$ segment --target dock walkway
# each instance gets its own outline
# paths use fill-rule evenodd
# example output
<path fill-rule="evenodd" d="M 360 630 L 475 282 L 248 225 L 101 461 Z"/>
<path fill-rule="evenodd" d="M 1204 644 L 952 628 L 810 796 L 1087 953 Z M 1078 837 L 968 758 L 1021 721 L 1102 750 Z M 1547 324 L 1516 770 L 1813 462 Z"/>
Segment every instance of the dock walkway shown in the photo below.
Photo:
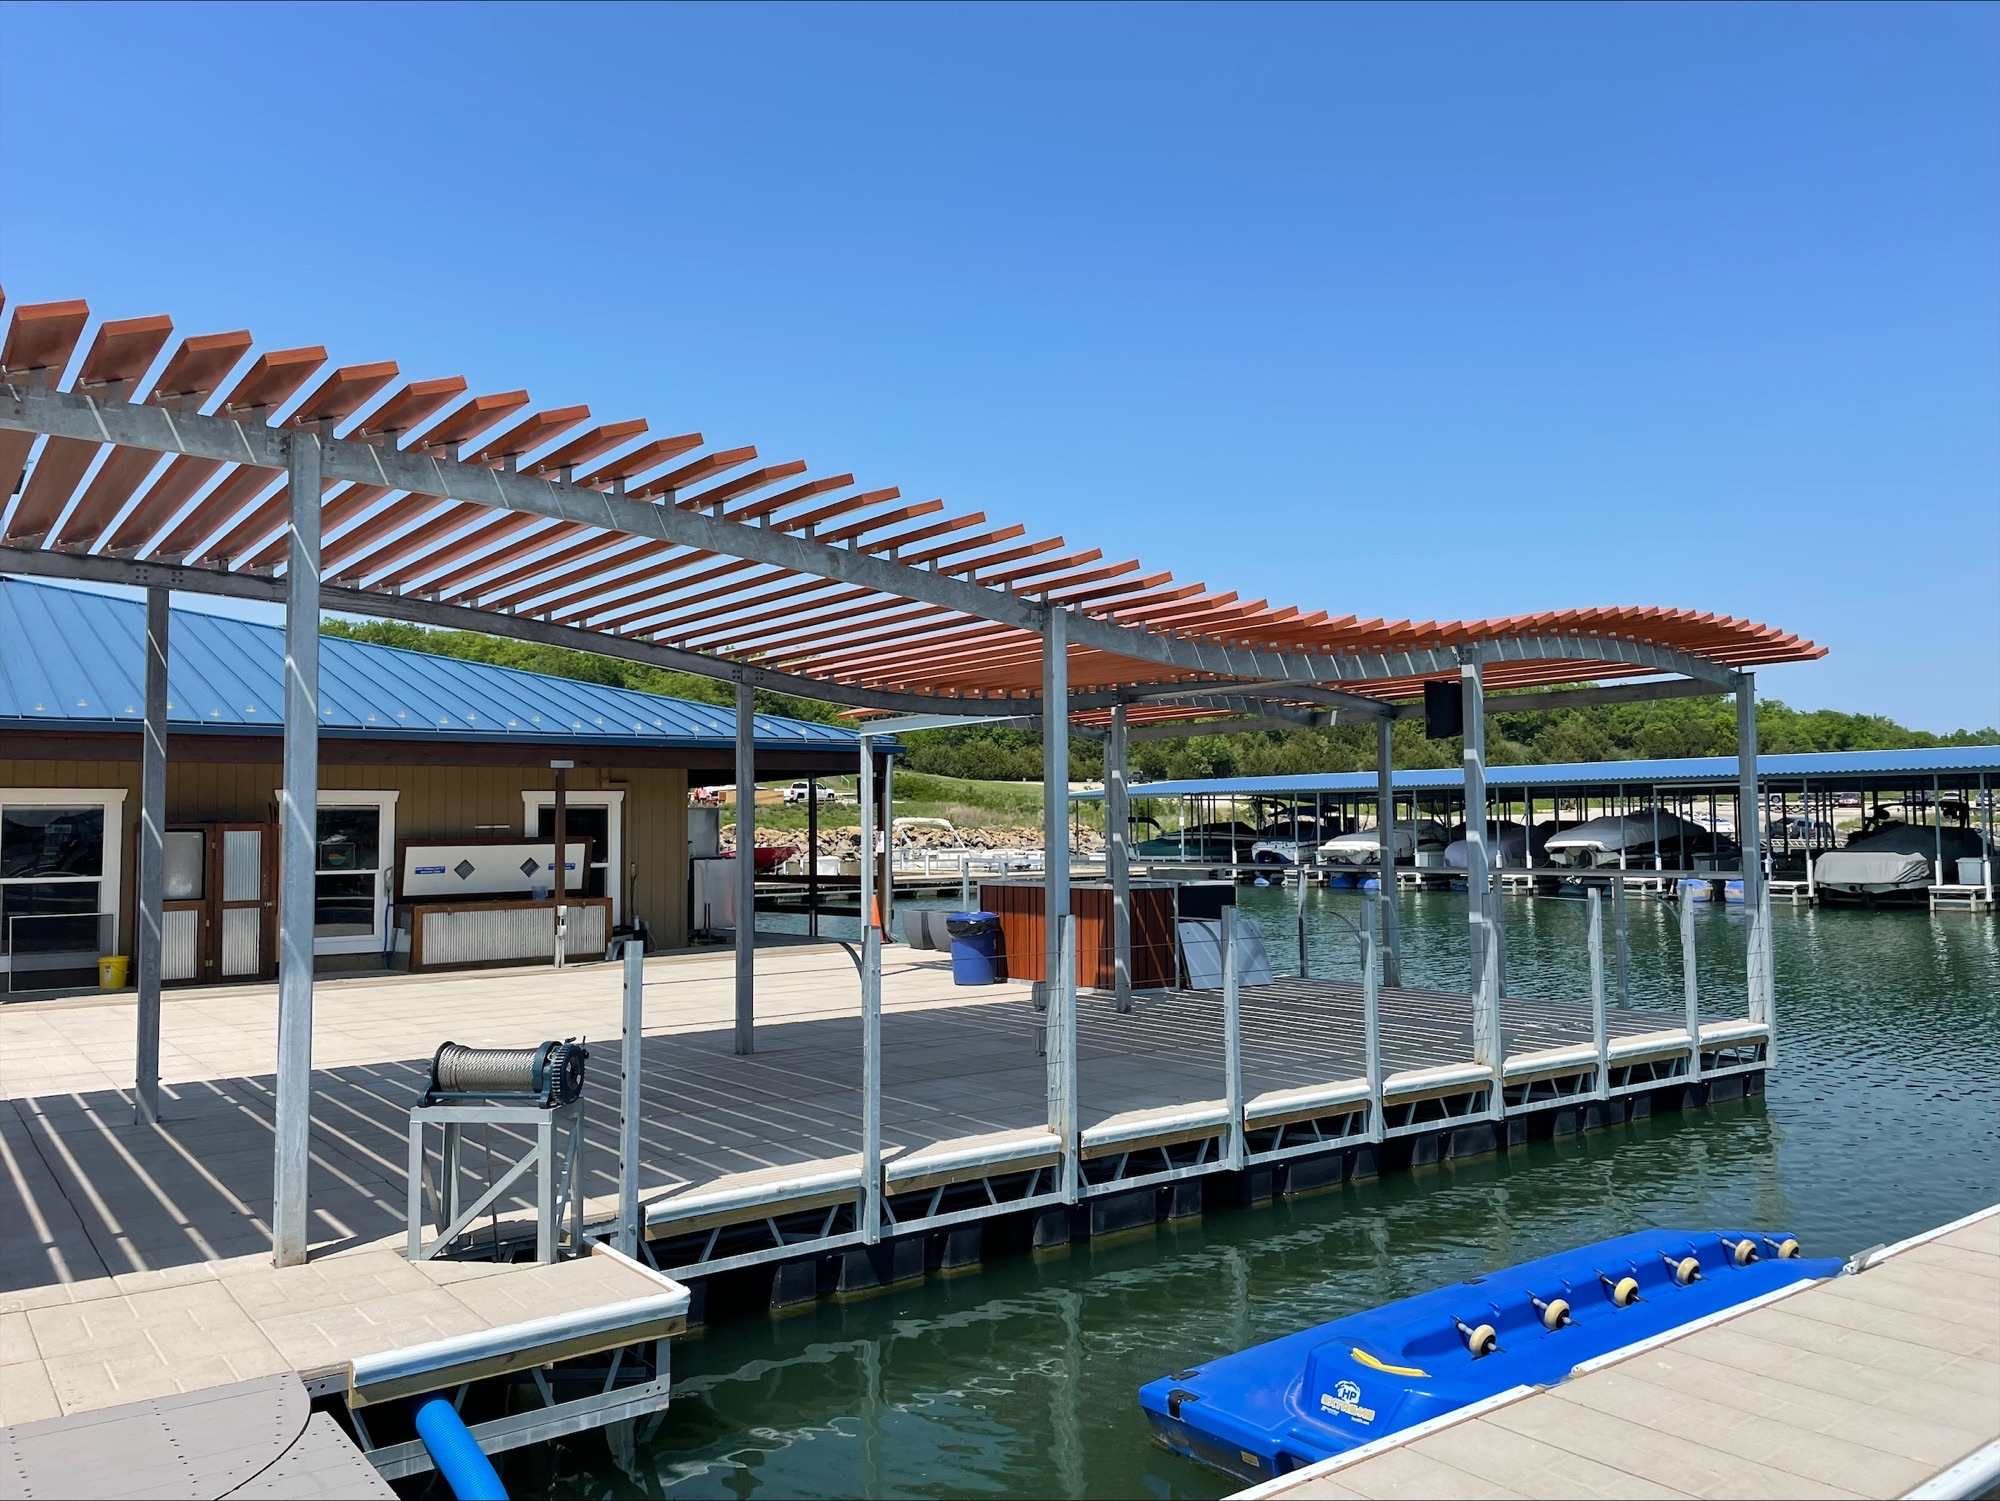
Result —
<path fill-rule="evenodd" d="M 1868 1257 L 1860 1273 L 1798 1286 L 1694 1329 L 1589 1362 L 1557 1387 L 1517 1389 L 1448 1417 L 1239 1493 L 1235 1501 L 1351 1501 L 1355 1498 L 1728 1497 L 1964 1497 L 1988 1495 L 2000 1480 L 2000 1206 Z"/>
<path fill-rule="evenodd" d="M 0 1007 L 0 1219 L 26 1230 L 0 1240 L 0 1291 L 162 1270 L 268 1252 L 276 1005 L 270 985 L 170 993 L 162 1027 L 163 1124 L 134 1124 L 130 1092 L 134 1023 L 130 997 Z M 843 1197 L 858 1189 L 862 1103 L 858 983 L 840 947 L 781 943 L 759 950 L 757 1051 L 733 1055 L 733 960 L 725 952 L 647 960 L 641 1185 L 655 1239 Z M 399 1242 L 405 1227 L 408 1118 L 439 1042 L 518 1047 L 550 1037 L 584 1037 L 590 1044 L 584 1181 L 589 1218 L 602 1222 L 615 1212 L 620 967 L 602 965 L 323 981 L 316 991 L 311 1234 L 314 1255 Z M 954 988 L 946 957 L 895 947 L 885 954 L 883 1125 L 892 1195 L 914 1182 L 958 1184 L 1029 1163 L 1046 1150 L 1047 1074 L 1026 985 Z M 1129 1014 L 1088 993 L 1078 1005 L 1084 1155 L 1134 1165 L 1147 1144 L 1220 1130 L 1225 1087 L 1220 996 L 1210 992 L 1142 991 Z M 1329 1114 L 1365 1109 L 1358 986 L 1295 981 L 1243 992 L 1244 1123 L 1273 1154 L 1325 1150 L 1316 1133 Z M 1426 1131 L 1491 1083 L 1472 1058 L 1468 997 L 1385 989 L 1380 1005 L 1387 1103 Z M 1586 1006 L 1510 998 L 1503 1006 L 1510 1088 L 1529 1107 L 1561 1103 L 1534 1091 L 1593 1071 Z M 1678 1013 L 1611 1011 L 1613 1065 L 1639 1068 L 1689 1052 Z M 1740 1021 L 1704 1026 L 1704 1047 L 1728 1048 Z M 678 1276 L 696 1272 L 684 1244 L 659 1260 Z M 482 1160 L 476 1135 L 465 1154 L 468 1171 Z M 898 1185 L 898 1164 L 926 1172 Z M 1214 1153 L 1190 1171 L 1215 1171 Z"/>

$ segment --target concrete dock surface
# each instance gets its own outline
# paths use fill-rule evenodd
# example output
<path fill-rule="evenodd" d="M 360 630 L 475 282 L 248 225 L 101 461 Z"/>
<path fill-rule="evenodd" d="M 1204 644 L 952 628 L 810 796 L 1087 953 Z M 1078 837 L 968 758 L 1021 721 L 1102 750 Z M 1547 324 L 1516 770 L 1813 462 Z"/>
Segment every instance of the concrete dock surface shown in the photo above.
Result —
<path fill-rule="evenodd" d="M 1607 1358 L 1554 1387 L 1521 1390 L 1239 1493 L 1236 1500 L 1349 1501 L 1353 1498 L 1482 1498 L 1661 1497 L 1746 1498 L 1973 1496 L 1991 1494 L 2000 1460 L 2000 1205 L 1875 1255 L 1860 1272 L 1810 1284 L 1694 1329 Z"/>

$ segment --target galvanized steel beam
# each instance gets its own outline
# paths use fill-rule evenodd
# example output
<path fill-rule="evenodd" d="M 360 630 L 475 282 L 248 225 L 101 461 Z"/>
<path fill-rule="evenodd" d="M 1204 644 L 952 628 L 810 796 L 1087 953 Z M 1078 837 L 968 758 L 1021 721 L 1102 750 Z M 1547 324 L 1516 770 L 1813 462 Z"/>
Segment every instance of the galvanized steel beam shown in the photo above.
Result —
<path fill-rule="evenodd" d="M 275 1090 L 273 1257 L 279 1267 L 304 1263 L 309 1247 L 309 1184 L 317 828 L 320 609 L 319 600 L 321 444 L 311 432 L 298 431 L 282 437 L 291 498 L 287 544 L 288 573 L 286 602 L 279 903 L 279 1011 Z"/>
<path fill-rule="evenodd" d="M 160 1029 L 164 947 L 164 836 L 165 832 L 171 596 L 165 588 L 147 590 L 144 745 L 142 749 L 141 798 L 137 882 L 137 979 L 135 1085 L 135 1117 L 140 1124 L 153 1124 L 159 1120 Z"/>
<path fill-rule="evenodd" d="M 780 531 L 501 469 L 345 439 L 328 439 L 323 443 L 323 473 L 327 478 L 531 514 L 768 564 L 962 612 L 973 617 L 1040 634 L 1050 608 L 1018 594 Z M 1173 668 L 1244 680 L 1339 684 L 1429 676 L 1452 670 L 1473 650 L 1486 662 L 1554 659 L 1624 662 L 1729 685 L 1729 670 L 1671 648 L 1605 636 L 1540 637 L 1391 653 L 1298 654 L 1237 645 L 1216 638 L 1145 630 L 1075 613 L 1068 634 L 1080 646 Z M 272 426 L 0 382 L 0 427 L 281 470 L 286 467 L 286 433 Z"/>

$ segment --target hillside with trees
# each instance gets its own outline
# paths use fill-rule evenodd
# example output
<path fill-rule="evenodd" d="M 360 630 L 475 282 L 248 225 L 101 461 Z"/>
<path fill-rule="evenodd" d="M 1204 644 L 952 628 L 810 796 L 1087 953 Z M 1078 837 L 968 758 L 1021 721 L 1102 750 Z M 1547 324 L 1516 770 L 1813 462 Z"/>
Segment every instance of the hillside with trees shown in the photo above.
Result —
<path fill-rule="evenodd" d="M 1511 710 L 1490 715 L 1487 758 L 1491 764 L 1547 764 L 1734 754 L 1734 701 L 1718 696 L 1541 712 Z M 715 680 L 584 652 L 396 622 L 332 620 L 322 623 L 330 635 L 715 704 L 733 704 L 733 688 Z M 1358 771 L 1374 767 L 1374 730 L 1359 725 L 1227 733 L 1133 745 L 1131 769 L 1152 779 Z M 1758 741 L 1765 754 L 1893 749 L 2000 743 L 2000 727 L 1940 734 L 1907 728 L 1884 716 L 1798 709 L 1767 698 L 1758 704 Z M 908 735 L 905 767 L 912 772 L 976 782 L 1041 780 L 1040 738 L 1023 730 L 971 725 Z M 1397 764 L 1412 768 L 1456 766 L 1462 753 L 1458 739 L 1427 740 L 1420 722 L 1403 720 L 1394 727 Z M 840 722 L 838 706 L 759 691 L 758 711 L 824 722 Z M 1101 744 L 1079 737 L 1072 739 L 1071 776 L 1094 780 L 1102 774 Z"/>

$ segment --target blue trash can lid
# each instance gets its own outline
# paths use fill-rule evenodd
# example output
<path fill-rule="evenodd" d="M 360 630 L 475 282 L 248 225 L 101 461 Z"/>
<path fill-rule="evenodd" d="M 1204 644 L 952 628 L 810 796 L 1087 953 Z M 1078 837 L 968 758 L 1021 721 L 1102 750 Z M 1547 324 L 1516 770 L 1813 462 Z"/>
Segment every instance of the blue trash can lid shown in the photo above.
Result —
<path fill-rule="evenodd" d="M 998 916 L 989 912 L 961 912 L 946 914 L 946 928 L 949 935 L 955 938 L 993 935 L 1001 932 Z"/>

